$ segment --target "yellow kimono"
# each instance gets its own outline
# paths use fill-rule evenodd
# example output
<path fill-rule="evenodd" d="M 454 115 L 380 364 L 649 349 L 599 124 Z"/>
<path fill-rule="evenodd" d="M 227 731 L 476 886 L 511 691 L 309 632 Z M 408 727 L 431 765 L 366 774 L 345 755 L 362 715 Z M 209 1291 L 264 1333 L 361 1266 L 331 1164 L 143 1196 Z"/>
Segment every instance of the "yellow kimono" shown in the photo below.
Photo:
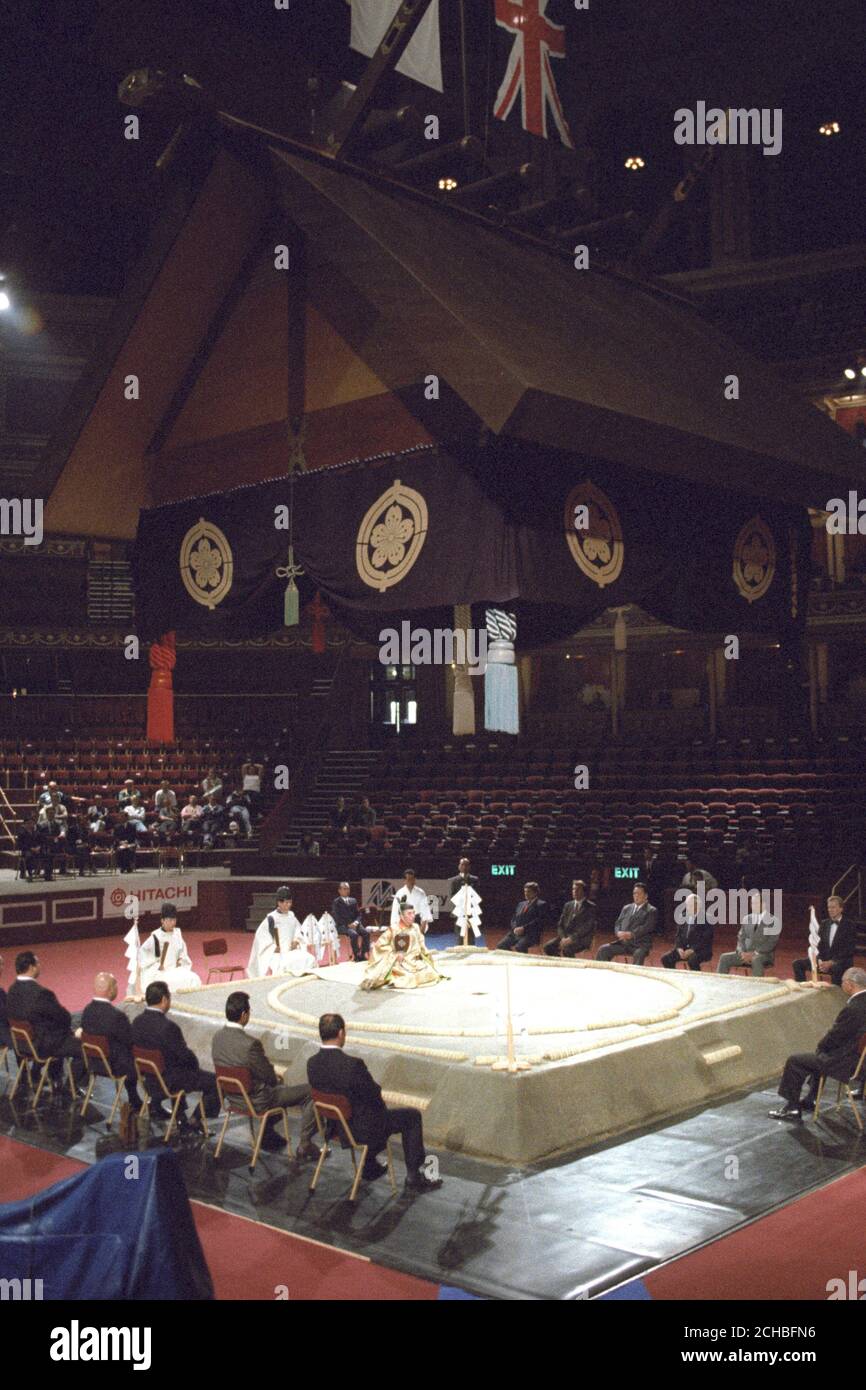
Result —
<path fill-rule="evenodd" d="M 445 978 L 438 970 L 432 955 L 425 947 L 422 934 L 417 924 L 409 928 L 399 925 L 382 930 L 377 941 L 371 947 L 369 963 L 360 987 L 367 991 L 387 986 L 406 989 L 435 984 Z"/>

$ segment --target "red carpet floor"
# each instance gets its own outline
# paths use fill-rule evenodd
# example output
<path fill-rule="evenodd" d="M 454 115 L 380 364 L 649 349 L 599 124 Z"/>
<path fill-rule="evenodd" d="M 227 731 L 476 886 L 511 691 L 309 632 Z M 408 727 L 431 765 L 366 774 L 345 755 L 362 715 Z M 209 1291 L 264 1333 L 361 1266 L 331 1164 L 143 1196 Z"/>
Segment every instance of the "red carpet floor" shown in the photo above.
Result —
<path fill-rule="evenodd" d="M 738 1231 L 650 1273 L 643 1281 L 654 1300 L 827 1300 L 829 1280 L 842 1279 L 847 1287 L 851 1270 L 857 1272 L 857 1279 L 866 1278 L 866 1243 L 863 1232 L 863 1212 L 866 1205 L 866 1169 L 843 1177 Z"/>
<path fill-rule="evenodd" d="M 277 1288 L 285 1287 L 291 1300 L 400 1301 L 437 1300 L 439 1285 L 376 1265 L 365 1258 L 311 1241 L 193 1201 L 193 1215 L 214 1284 L 217 1300 L 275 1300 Z M 82 1163 L 0 1136 L 0 1203 L 21 1200 L 82 1170 Z"/>

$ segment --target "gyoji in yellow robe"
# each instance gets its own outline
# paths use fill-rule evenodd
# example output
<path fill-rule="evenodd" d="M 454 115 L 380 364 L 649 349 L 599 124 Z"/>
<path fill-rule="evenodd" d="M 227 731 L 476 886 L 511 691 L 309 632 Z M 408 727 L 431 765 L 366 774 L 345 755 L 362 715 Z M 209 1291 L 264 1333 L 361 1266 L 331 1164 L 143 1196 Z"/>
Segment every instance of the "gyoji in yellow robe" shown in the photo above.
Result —
<path fill-rule="evenodd" d="M 425 947 L 421 930 L 417 925 L 408 926 L 404 923 L 384 929 L 371 949 L 369 963 L 360 987 L 366 991 L 385 987 L 407 989 L 436 984 L 446 978 L 439 972 L 432 955 Z"/>

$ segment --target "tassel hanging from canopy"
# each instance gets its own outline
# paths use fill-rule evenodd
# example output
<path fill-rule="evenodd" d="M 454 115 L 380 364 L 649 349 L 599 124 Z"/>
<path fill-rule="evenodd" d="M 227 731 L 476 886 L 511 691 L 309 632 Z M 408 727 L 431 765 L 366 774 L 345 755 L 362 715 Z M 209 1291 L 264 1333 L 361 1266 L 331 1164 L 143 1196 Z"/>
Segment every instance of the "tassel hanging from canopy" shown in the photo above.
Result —
<path fill-rule="evenodd" d="M 294 473 L 299 464 L 294 456 L 290 462 L 288 517 L 288 535 L 289 539 L 287 560 L 286 565 L 277 567 L 274 574 L 279 578 L 288 580 L 284 597 L 284 627 L 298 626 L 299 621 L 299 599 L 296 580 L 306 571 L 295 562 L 293 542 L 294 494 Z"/>
<path fill-rule="evenodd" d="M 514 615 L 499 609 L 486 609 L 486 623 L 488 638 L 487 663 L 485 678 L 485 728 L 490 731 L 519 734 L 519 699 L 518 676 L 515 654 L 516 620 Z"/>
<path fill-rule="evenodd" d="M 454 672 L 453 705 L 453 718 L 452 727 L 454 735 L 460 736 L 474 735 L 476 731 L 474 690 L 467 662 L 457 662 Z M 454 607 L 454 632 L 463 632 L 466 639 L 464 655 L 469 654 L 468 631 L 471 626 L 471 605 L 461 604 Z"/>

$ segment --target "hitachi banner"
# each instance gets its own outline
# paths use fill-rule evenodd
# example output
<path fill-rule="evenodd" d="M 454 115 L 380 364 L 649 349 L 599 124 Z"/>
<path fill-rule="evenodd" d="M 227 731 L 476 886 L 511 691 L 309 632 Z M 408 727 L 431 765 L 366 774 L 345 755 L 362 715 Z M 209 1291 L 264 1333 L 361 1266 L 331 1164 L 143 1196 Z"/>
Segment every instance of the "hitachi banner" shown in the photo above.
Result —
<path fill-rule="evenodd" d="M 103 917 L 123 917 L 125 903 L 129 894 L 139 900 L 141 917 L 148 913 L 159 915 L 164 902 L 176 905 L 179 915 L 197 906 L 197 876 L 193 874 L 181 876 L 137 873 L 130 875 L 119 875 L 103 888 Z"/>

